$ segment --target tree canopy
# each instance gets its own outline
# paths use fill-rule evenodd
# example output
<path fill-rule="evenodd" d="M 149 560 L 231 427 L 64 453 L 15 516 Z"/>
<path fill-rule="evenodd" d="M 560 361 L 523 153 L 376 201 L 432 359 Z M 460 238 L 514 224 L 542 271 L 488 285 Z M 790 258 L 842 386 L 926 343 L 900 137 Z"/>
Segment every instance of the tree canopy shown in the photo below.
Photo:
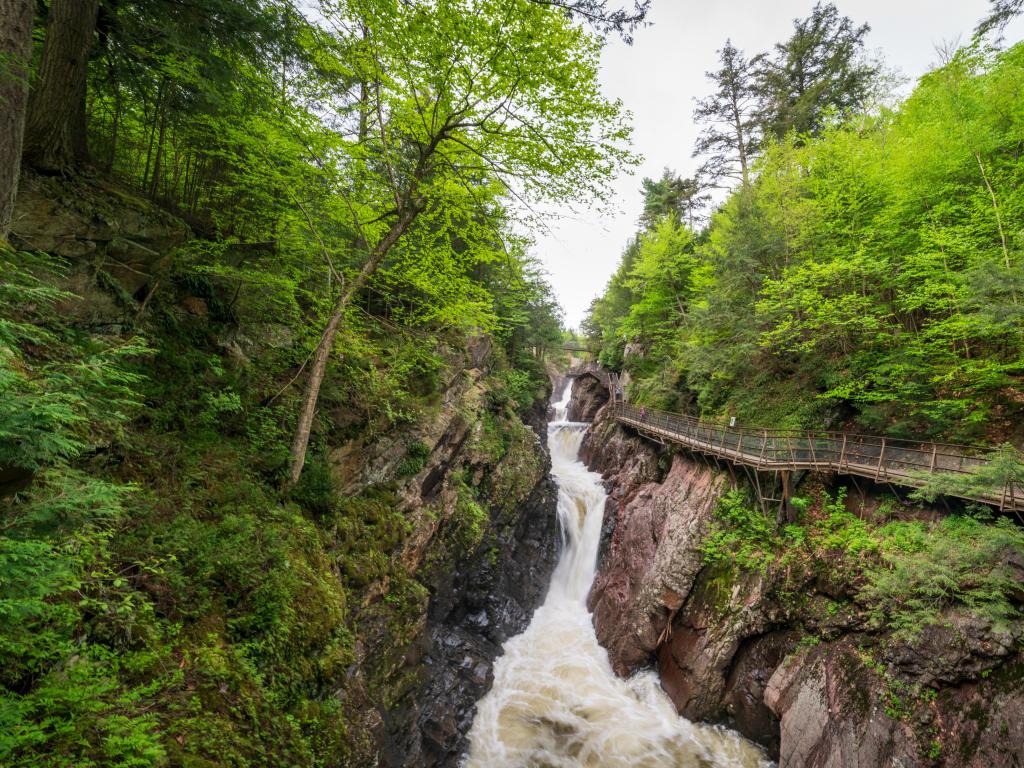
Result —
<path fill-rule="evenodd" d="M 1020 203 L 1017 143 L 1022 45 L 998 53 L 976 45 L 961 50 L 950 63 L 924 76 L 911 96 L 898 109 L 820 125 L 809 136 L 790 132 L 764 143 L 749 184 L 736 188 L 700 233 L 684 232 L 679 219 L 668 214 L 627 246 L 620 269 L 593 308 L 587 326 L 608 364 L 621 365 L 626 347 L 642 355 L 626 362 L 638 380 L 638 394 L 669 408 L 696 407 L 706 415 L 735 413 L 749 424 L 802 427 L 856 423 L 861 429 L 898 435 L 1001 442 L 1013 429 L 1024 366 L 1022 251 L 1014 225 Z M 686 276 L 668 292 L 656 275 Z M 849 43 L 858 30 L 843 26 Z M 675 237 L 681 247 L 664 247 Z"/>

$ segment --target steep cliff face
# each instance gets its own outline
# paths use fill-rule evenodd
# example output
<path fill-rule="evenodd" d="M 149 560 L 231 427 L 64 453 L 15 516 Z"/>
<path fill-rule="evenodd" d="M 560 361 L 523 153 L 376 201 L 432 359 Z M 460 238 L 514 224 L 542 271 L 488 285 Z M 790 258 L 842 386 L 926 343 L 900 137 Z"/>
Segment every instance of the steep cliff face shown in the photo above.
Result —
<path fill-rule="evenodd" d="M 555 511 L 556 491 L 548 475 L 550 463 L 542 436 L 547 434 L 543 409 L 536 409 L 530 419 L 533 431 L 495 467 L 483 466 L 472 434 L 447 441 L 460 448 L 440 458 L 448 477 L 454 471 L 471 471 L 488 489 L 488 520 L 477 547 L 452 552 L 447 562 L 407 548 L 405 554 L 416 566 L 431 593 L 421 631 L 405 651 L 401 666 L 411 678 L 385 714 L 385 733 L 381 758 L 384 766 L 456 766 L 466 746 L 465 736 L 471 725 L 476 703 L 493 683 L 492 665 L 505 641 L 525 629 L 534 610 L 541 602 L 558 554 L 560 539 Z M 445 490 L 435 487 L 438 465 L 428 466 L 420 490 L 427 497 Z M 529 493 L 522 499 L 519 488 Z"/>
<path fill-rule="evenodd" d="M 581 452 L 591 468 L 602 473 L 610 487 L 600 570 L 589 597 L 597 633 L 620 675 L 653 665 L 681 714 L 691 719 L 726 723 L 765 746 L 786 767 L 1024 765 L 1024 736 L 1019 715 L 1024 704 L 1019 629 L 1001 629 L 975 616 L 947 609 L 939 623 L 913 640 L 901 639 L 868 623 L 863 608 L 853 597 L 857 584 L 825 567 L 799 574 L 780 568 L 747 569 L 727 560 L 707 564 L 702 549 L 714 524 L 716 505 L 731 483 L 729 474 L 713 465 L 646 441 L 614 424 L 600 411 Z"/>
<path fill-rule="evenodd" d="M 607 403 L 609 396 L 606 385 L 594 376 L 584 374 L 573 377 L 574 386 L 573 393 L 567 414 L 569 421 L 587 422 L 593 421 L 600 409 Z"/>

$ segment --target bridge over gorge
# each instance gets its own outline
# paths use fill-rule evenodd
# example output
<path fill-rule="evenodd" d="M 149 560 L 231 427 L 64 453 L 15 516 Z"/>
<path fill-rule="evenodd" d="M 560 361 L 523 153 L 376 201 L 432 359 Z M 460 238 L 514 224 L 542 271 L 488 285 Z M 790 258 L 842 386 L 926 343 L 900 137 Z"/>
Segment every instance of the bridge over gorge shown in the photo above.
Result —
<path fill-rule="evenodd" d="M 663 444 L 671 443 L 754 470 L 754 481 L 762 501 L 787 502 L 791 494 L 790 473 L 796 470 L 827 471 L 868 478 L 872 481 L 916 488 L 922 487 L 930 475 L 943 474 L 969 476 L 992 461 L 993 449 L 929 442 L 918 442 L 840 432 L 751 429 L 718 425 L 684 415 L 637 407 L 623 402 L 615 402 L 610 406 L 612 418 Z M 1000 490 L 957 497 L 992 505 L 1003 511 L 1024 512 L 1024 484 L 1008 481 Z M 767 499 L 762 492 L 757 471 L 777 471 L 782 475 L 782 499 Z"/>

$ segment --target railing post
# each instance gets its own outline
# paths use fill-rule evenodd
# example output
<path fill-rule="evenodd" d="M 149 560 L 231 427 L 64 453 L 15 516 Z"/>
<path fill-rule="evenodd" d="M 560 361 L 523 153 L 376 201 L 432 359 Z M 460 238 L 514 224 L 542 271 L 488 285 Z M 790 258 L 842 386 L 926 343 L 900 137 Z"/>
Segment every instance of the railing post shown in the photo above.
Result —
<path fill-rule="evenodd" d="M 741 458 L 744 454 L 743 437 L 744 439 L 744 430 L 740 429 L 738 437 L 738 443 L 736 451 L 736 456 Z"/>
<path fill-rule="evenodd" d="M 884 436 L 882 439 L 882 444 L 879 457 L 878 464 L 876 468 L 876 473 L 875 478 L 876 483 L 879 478 L 882 469 L 882 465 L 884 458 L 886 447 L 886 439 Z"/>
<path fill-rule="evenodd" d="M 937 444 L 933 443 L 933 447 L 929 470 L 929 474 L 934 474 L 935 469 L 937 460 Z"/>
<path fill-rule="evenodd" d="M 763 430 L 761 451 L 758 457 L 757 468 L 760 468 L 762 463 L 767 446 L 767 429 Z"/>
<path fill-rule="evenodd" d="M 837 470 L 841 471 L 846 452 L 847 439 L 847 435 L 844 431 L 843 436 L 841 451 L 840 456 L 838 461 Z"/>

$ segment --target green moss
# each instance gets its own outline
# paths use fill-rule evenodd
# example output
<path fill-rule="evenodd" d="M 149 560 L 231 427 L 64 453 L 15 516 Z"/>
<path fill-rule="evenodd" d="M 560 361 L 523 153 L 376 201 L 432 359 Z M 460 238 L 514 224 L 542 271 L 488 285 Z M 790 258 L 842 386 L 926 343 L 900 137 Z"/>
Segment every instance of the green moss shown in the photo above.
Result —
<path fill-rule="evenodd" d="M 740 575 L 731 561 L 720 559 L 709 564 L 702 570 L 694 587 L 694 600 L 700 602 L 713 608 L 719 614 L 725 613 L 730 605 L 734 588 Z"/>
<path fill-rule="evenodd" d="M 454 518 L 454 523 L 458 531 L 457 536 L 459 545 L 463 552 L 473 552 L 479 546 L 482 541 L 490 519 L 488 514 L 475 498 L 470 488 L 463 483 L 459 483 L 457 500 Z"/>
<path fill-rule="evenodd" d="M 398 468 L 397 475 L 401 478 L 416 476 L 424 467 L 430 455 L 431 451 L 430 447 L 419 441 L 414 441 L 408 445 L 405 458 Z"/>

